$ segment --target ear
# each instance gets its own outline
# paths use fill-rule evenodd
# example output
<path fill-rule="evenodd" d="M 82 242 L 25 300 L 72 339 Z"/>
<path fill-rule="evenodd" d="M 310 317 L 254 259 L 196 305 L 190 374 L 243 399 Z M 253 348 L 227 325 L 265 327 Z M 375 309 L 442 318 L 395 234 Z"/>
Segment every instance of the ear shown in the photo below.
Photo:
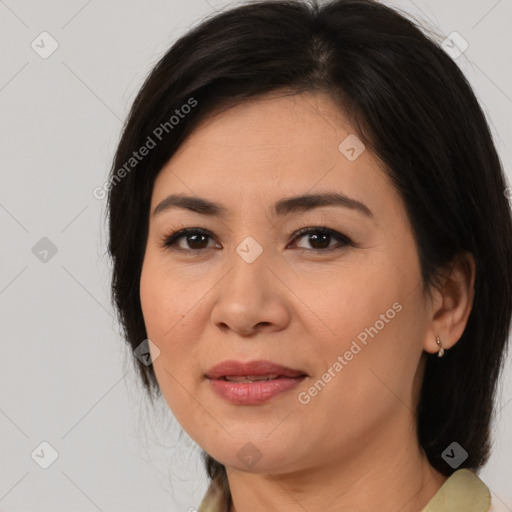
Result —
<path fill-rule="evenodd" d="M 456 344 L 464 332 L 473 304 L 476 267 L 473 255 L 468 252 L 463 252 L 457 256 L 451 264 L 442 273 L 439 286 L 434 289 L 432 293 L 433 299 L 432 318 L 427 338 L 424 343 L 424 350 L 430 353 L 437 353 L 440 347 L 436 344 L 436 336 L 439 336 L 444 349 L 449 349 Z"/>

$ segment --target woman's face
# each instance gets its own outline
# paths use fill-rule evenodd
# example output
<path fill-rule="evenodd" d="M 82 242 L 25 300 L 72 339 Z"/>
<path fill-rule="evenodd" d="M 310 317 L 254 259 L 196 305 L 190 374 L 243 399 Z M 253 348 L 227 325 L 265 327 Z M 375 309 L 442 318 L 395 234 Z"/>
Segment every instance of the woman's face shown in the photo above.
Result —
<path fill-rule="evenodd" d="M 160 351 L 152 350 L 154 368 L 163 395 L 180 425 L 202 448 L 227 467 L 252 472 L 287 472 L 332 462 L 382 446 L 382 437 L 411 427 L 416 393 L 421 377 L 423 348 L 432 351 L 431 308 L 422 291 L 419 261 L 411 227 L 401 198 L 374 156 L 354 136 L 355 131 L 328 96 L 312 93 L 285 97 L 267 96 L 237 106 L 209 119 L 193 132 L 157 177 L 152 196 L 148 238 L 140 285 L 140 296 L 148 337 Z M 244 363 L 265 360 L 297 371 L 284 379 L 285 371 L 266 366 L 246 370 L 225 366 L 213 379 L 211 369 L 226 360 Z M 195 210 L 162 202 L 172 194 L 217 204 L 218 210 L 196 204 Z M 228 382 L 221 375 L 242 373 L 271 376 L 267 382 Z M 176 238 L 171 246 L 164 245 L 169 236 L 183 228 L 202 230 Z M 316 198 L 291 201 L 295 197 L 312 195 Z M 310 228 L 310 233 L 297 234 L 301 228 Z M 339 195 L 335 203 L 326 196 Z"/>

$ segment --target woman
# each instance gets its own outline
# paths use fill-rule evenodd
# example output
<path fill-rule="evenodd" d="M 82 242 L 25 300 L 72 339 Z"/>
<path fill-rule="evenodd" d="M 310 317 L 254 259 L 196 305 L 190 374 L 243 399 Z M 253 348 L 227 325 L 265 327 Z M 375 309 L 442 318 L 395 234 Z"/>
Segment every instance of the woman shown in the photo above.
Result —
<path fill-rule="evenodd" d="M 502 169 L 483 114 L 468 83 L 450 57 L 411 22 L 384 5 L 368 0 L 337 0 L 321 5 L 281 0 L 248 4 L 215 15 L 177 41 L 152 71 L 135 100 L 115 156 L 109 187 L 109 250 L 113 260 L 112 292 L 126 338 L 137 358 L 133 358 L 150 397 L 162 394 L 180 425 L 203 450 L 211 485 L 199 508 L 199 512 L 300 511 L 447 511 L 482 512 L 490 510 L 490 492 L 475 472 L 488 460 L 493 399 L 505 349 L 511 316 L 512 225 Z"/>

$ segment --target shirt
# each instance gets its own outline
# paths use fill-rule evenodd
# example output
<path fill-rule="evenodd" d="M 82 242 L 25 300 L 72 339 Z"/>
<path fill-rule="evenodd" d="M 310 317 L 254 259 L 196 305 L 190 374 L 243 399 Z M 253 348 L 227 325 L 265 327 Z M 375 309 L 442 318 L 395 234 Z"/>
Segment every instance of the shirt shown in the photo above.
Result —
<path fill-rule="evenodd" d="M 422 511 L 423 512 L 493 512 L 494 508 L 491 507 L 491 496 L 488 488 L 476 474 L 470 470 L 466 469 L 460 469 L 451 474 Z M 210 485 L 199 507 L 198 512 L 229 512 L 229 503 L 223 502 L 221 490 L 217 486 Z"/>

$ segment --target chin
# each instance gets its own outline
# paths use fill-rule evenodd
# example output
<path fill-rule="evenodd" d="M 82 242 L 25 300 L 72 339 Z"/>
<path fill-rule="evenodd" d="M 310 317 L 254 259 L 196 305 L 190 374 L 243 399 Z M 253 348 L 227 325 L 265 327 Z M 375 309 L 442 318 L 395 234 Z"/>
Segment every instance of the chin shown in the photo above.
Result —
<path fill-rule="evenodd" d="M 263 434 L 260 441 L 255 440 L 253 435 L 253 441 L 247 439 L 246 437 L 238 442 L 231 440 L 228 446 L 222 447 L 216 446 L 215 449 L 210 451 L 206 450 L 213 458 L 224 465 L 237 470 L 249 473 L 269 473 L 274 474 L 288 472 L 295 461 L 291 457 L 296 457 L 297 453 L 296 446 L 291 445 L 287 446 L 282 443 L 271 442 L 264 439 L 267 434 Z"/>

